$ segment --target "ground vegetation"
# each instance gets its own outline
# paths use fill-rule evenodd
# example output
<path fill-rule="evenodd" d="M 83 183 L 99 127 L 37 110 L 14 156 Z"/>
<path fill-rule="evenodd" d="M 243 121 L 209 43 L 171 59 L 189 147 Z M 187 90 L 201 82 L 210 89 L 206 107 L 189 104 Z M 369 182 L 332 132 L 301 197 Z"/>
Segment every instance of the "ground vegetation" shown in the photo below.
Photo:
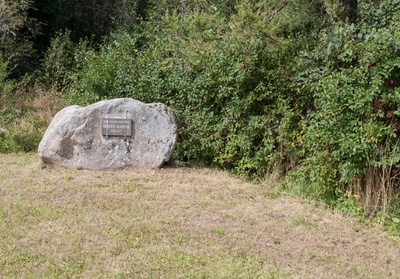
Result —
<path fill-rule="evenodd" d="M 303 278 L 396 278 L 400 271 L 398 256 L 400 247 L 399 239 L 385 232 L 380 225 L 360 223 L 356 219 L 331 210 L 322 204 L 308 202 L 301 198 L 294 198 L 276 190 L 270 181 L 255 185 L 224 172 L 205 168 L 166 168 L 159 170 L 90 171 L 59 168 L 43 168 L 35 153 L 18 154 L 0 154 L 0 277 L 5 278 L 228 278 L 268 279 Z"/>
<path fill-rule="evenodd" d="M 175 111 L 180 122 L 179 141 L 175 156 L 185 162 L 200 162 L 252 179 L 264 179 L 273 173 L 280 176 L 282 189 L 306 195 L 315 200 L 321 200 L 333 207 L 376 218 L 392 227 L 399 227 L 399 172 L 400 32 L 400 3 L 394 0 L 369 1 L 365 0 L 306 0 L 278 1 L 274 0 L 130 1 L 121 0 L 71 1 L 20 0 L 16 2 L 3 0 L 0 5 L 0 101 L 0 152 L 34 150 L 51 116 L 61 105 L 74 104 L 84 105 L 107 98 L 132 97 L 145 102 L 163 102 Z M 46 103 L 34 103 L 39 99 Z"/>

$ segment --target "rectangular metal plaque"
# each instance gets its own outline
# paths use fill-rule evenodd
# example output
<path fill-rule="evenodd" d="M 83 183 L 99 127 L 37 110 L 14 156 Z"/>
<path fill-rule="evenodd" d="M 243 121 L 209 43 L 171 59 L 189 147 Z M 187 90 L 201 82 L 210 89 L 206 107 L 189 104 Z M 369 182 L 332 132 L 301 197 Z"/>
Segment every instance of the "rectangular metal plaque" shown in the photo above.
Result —
<path fill-rule="evenodd" d="M 101 132 L 103 136 L 113 136 L 128 137 L 132 137 L 132 131 L 133 121 L 132 119 L 118 118 L 102 118 L 101 121 Z"/>

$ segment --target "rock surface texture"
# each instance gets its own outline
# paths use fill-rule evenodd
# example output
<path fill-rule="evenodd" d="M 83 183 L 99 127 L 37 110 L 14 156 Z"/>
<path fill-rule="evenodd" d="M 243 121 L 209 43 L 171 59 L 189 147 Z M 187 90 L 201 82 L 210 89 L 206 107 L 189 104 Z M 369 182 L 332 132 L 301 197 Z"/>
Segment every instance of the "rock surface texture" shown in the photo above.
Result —
<path fill-rule="evenodd" d="M 57 113 L 46 131 L 38 148 L 38 155 L 45 164 L 54 164 L 70 168 L 94 170 L 106 170 L 126 168 L 159 168 L 171 158 L 176 145 L 178 125 L 174 113 L 166 106 L 162 104 L 146 104 L 134 99 L 125 98 L 102 101 L 85 107 L 75 106 L 66 107 Z"/>

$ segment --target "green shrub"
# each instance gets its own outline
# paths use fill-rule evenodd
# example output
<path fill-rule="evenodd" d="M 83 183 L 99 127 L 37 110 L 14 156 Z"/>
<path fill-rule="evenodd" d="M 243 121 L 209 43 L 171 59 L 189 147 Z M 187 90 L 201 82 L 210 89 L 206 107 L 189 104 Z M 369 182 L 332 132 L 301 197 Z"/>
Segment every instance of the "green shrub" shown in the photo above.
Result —
<path fill-rule="evenodd" d="M 358 24 L 338 24 L 320 36 L 320 44 L 313 50 L 304 52 L 297 73 L 297 81 L 313 100 L 314 107 L 305 120 L 305 133 L 304 137 L 306 154 L 301 171 L 298 175 L 303 179 L 307 178 L 314 189 L 332 198 L 336 197 L 337 189 L 357 195 L 363 194 L 363 199 L 368 211 L 386 210 L 389 197 L 397 186 L 400 161 L 398 142 L 400 123 L 399 113 L 400 95 L 400 17 L 400 5 L 390 1 L 382 1 L 381 5 L 372 12 L 372 4 L 361 4 Z M 376 12 L 384 16 L 378 20 L 375 16 Z M 383 19 L 387 24 L 381 25 Z"/>
<path fill-rule="evenodd" d="M 84 41 L 79 44 L 74 53 L 74 64 L 73 73 L 71 73 L 71 82 L 68 88 L 71 92 L 70 97 L 71 102 L 79 104 L 86 104 L 95 102 L 101 99 L 127 96 L 126 85 L 132 83 L 134 75 L 132 72 L 134 68 L 137 50 L 136 39 L 135 35 L 131 36 L 126 31 L 121 31 L 110 36 L 101 47 L 99 51 L 90 48 Z"/>
<path fill-rule="evenodd" d="M 45 56 L 42 63 L 42 73 L 40 77 L 44 84 L 48 86 L 56 86 L 59 90 L 63 86 L 67 85 L 70 81 L 71 77 L 71 73 L 73 69 L 74 65 L 74 59 L 75 47 L 74 43 L 70 40 L 71 32 L 66 30 L 65 32 L 56 34 L 56 37 L 51 40 L 49 49 L 46 51 Z"/>

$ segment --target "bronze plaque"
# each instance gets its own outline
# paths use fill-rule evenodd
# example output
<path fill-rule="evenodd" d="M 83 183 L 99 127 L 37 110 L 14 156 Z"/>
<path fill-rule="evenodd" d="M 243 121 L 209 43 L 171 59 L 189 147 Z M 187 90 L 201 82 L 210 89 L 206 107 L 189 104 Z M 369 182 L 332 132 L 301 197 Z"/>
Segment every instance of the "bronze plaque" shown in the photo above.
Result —
<path fill-rule="evenodd" d="M 101 132 L 103 136 L 109 136 L 128 137 L 132 137 L 132 131 L 133 121 L 132 119 L 120 118 L 102 118 L 101 121 Z"/>

